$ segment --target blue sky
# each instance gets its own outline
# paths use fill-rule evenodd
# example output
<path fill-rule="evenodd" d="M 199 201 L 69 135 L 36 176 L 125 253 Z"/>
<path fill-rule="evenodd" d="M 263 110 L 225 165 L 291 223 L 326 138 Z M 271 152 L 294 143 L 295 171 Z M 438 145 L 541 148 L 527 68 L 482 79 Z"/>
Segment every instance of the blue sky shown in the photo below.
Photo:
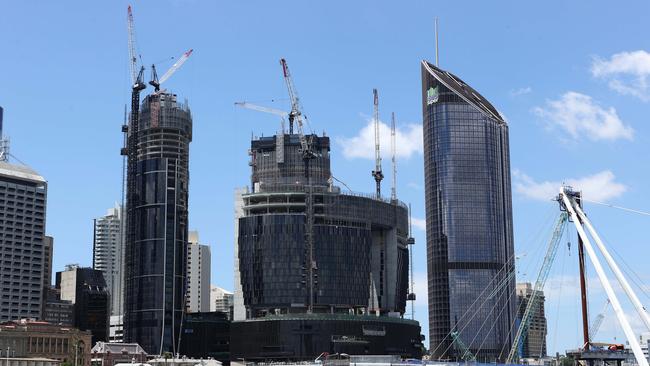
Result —
<path fill-rule="evenodd" d="M 287 58 L 306 112 L 316 133 L 324 131 L 333 138 L 332 167 L 335 175 L 356 191 L 373 191 L 367 123 L 372 112 L 372 88 L 379 88 L 381 118 L 387 122 L 391 111 L 396 112 L 399 129 L 398 194 L 403 201 L 412 203 L 415 222 L 424 219 L 421 140 L 420 59 L 434 59 L 433 17 L 440 17 L 440 66 L 458 75 L 495 104 L 509 122 L 516 250 L 519 255 L 518 280 L 534 280 L 556 205 L 550 199 L 558 184 L 566 180 L 584 189 L 589 198 L 650 211 L 648 159 L 650 131 L 647 121 L 650 93 L 647 84 L 650 62 L 647 18 L 650 4 L 634 0 L 621 7 L 605 1 L 487 2 L 414 1 L 402 2 L 375 1 L 281 2 L 252 1 L 134 1 L 138 48 L 146 64 L 156 62 L 160 71 L 172 65 L 169 59 L 193 47 L 194 55 L 165 85 L 189 101 L 194 117 L 194 138 L 191 149 L 190 226 L 200 231 L 201 240 L 212 245 L 212 282 L 232 290 L 233 234 L 233 188 L 249 184 L 248 149 L 251 133 L 271 135 L 279 126 L 276 117 L 233 107 L 235 101 L 246 100 L 277 108 L 289 107 L 278 59 Z M 129 103 L 125 2 L 4 2 L 0 14 L 0 103 L 5 109 L 5 131 L 12 139 L 12 153 L 49 180 L 47 232 L 55 237 L 55 271 L 72 262 L 91 265 L 93 220 L 120 199 L 122 124 L 124 105 Z M 554 352 L 579 346 L 575 244 L 569 253 L 564 240 L 548 288 L 549 351 Z M 644 233 L 650 218 L 588 203 L 585 209 L 608 242 L 647 285 L 650 281 L 648 238 Z M 427 335 L 425 233 L 416 225 L 415 269 L 418 293 L 416 315 Z M 598 339 L 624 339 L 610 308 Z M 594 317 L 601 309 L 605 299 L 593 273 L 591 306 Z M 384 171 L 389 170 L 389 156 L 384 154 Z M 648 289 L 640 298 L 649 304 Z"/>

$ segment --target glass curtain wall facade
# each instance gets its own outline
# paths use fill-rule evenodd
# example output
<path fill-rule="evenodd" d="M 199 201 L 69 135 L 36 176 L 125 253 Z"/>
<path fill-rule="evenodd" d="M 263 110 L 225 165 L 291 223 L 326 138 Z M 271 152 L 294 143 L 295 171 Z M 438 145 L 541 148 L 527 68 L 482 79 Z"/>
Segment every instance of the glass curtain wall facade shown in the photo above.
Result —
<path fill-rule="evenodd" d="M 192 119 L 190 110 L 186 103 L 178 103 L 174 94 L 159 92 L 147 96 L 141 106 L 140 113 L 137 152 L 137 166 L 135 192 L 135 204 L 128 208 L 128 215 L 134 215 L 134 235 L 129 235 L 126 244 L 125 266 L 126 270 L 125 310 L 124 328 L 126 342 L 137 342 L 150 354 L 160 354 L 164 352 L 176 353 L 179 340 L 180 326 L 185 305 L 186 265 L 186 249 L 188 241 L 188 224 L 189 146 L 192 136 Z"/>
<path fill-rule="evenodd" d="M 453 74 L 422 61 L 422 95 L 425 163 L 425 181 L 430 348 L 435 358 L 455 359 L 461 356 L 459 346 L 451 340 L 454 332 L 479 360 L 492 362 L 506 357 L 511 345 L 515 312 L 515 289 L 511 201 L 511 186 L 507 124 L 492 105 L 476 91 Z"/>
<path fill-rule="evenodd" d="M 312 135 L 314 158 L 310 160 L 306 175 L 298 134 L 255 138 L 251 143 L 251 191 L 240 191 L 237 216 L 237 284 L 235 295 L 235 312 L 238 316 L 231 326 L 231 360 L 312 360 L 323 352 L 357 354 L 397 354 L 407 358 L 421 357 L 422 346 L 418 322 L 403 319 L 408 289 L 408 207 L 400 201 L 343 191 L 333 184 L 330 166 L 330 142 L 328 137 Z"/>

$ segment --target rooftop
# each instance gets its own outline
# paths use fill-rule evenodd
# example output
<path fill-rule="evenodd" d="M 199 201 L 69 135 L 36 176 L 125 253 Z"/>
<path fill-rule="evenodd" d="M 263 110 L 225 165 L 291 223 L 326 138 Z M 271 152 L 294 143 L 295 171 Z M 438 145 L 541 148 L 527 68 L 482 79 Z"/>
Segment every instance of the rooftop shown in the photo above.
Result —
<path fill-rule="evenodd" d="M 443 70 L 428 62 L 423 59 L 422 64 L 427 70 L 432 75 L 441 83 L 479 111 L 487 116 L 487 117 L 495 119 L 500 122 L 505 123 L 505 121 L 493 105 L 485 98 L 474 89 L 457 76 L 447 71 Z"/>
<path fill-rule="evenodd" d="M 32 169 L 26 166 L 22 165 L 17 165 L 9 163 L 4 161 L 0 161 L 0 176 L 1 176 L 26 180 L 36 183 L 46 183 L 45 179 Z"/>

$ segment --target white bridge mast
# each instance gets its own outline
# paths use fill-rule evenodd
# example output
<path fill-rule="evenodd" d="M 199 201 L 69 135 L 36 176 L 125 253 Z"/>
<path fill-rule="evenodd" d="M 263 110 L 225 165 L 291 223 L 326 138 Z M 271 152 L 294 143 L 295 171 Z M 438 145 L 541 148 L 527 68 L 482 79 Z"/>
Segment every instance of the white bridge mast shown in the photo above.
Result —
<path fill-rule="evenodd" d="M 570 189 L 563 187 L 560 190 L 559 198 L 562 205 L 567 211 L 572 219 L 589 257 L 593 265 L 610 301 L 637 361 L 640 366 L 649 366 L 644 354 L 640 346 L 638 339 L 634 333 L 608 278 L 592 245 L 580 221 L 584 217 L 586 218 L 573 198 L 574 194 Z M 576 212 L 577 209 L 581 213 L 580 217 Z"/>
<path fill-rule="evenodd" d="M 626 279 L 618 266 L 607 250 L 601 239 L 580 207 L 577 205 L 575 208 L 580 218 L 587 228 L 610 267 L 616 276 L 618 281 L 631 301 L 645 324 L 646 328 L 650 331 L 650 317 L 647 312 L 647 310 L 641 303 L 639 299 Z"/>

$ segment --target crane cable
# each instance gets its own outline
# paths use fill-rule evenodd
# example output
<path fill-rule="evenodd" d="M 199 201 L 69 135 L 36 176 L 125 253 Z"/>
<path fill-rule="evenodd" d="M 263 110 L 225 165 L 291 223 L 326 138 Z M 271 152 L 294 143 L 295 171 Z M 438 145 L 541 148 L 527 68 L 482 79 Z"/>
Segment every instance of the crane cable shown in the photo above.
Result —
<path fill-rule="evenodd" d="M 583 199 L 583 201 L 587 202 L 601 205 L 626 211 L 643 215 L 648 216 L 650 216 L 650 212 L 647 212 L 639 210 L 627 208 L 620 206 L 614 205 L 612 204 L 595 201 Z"/>

